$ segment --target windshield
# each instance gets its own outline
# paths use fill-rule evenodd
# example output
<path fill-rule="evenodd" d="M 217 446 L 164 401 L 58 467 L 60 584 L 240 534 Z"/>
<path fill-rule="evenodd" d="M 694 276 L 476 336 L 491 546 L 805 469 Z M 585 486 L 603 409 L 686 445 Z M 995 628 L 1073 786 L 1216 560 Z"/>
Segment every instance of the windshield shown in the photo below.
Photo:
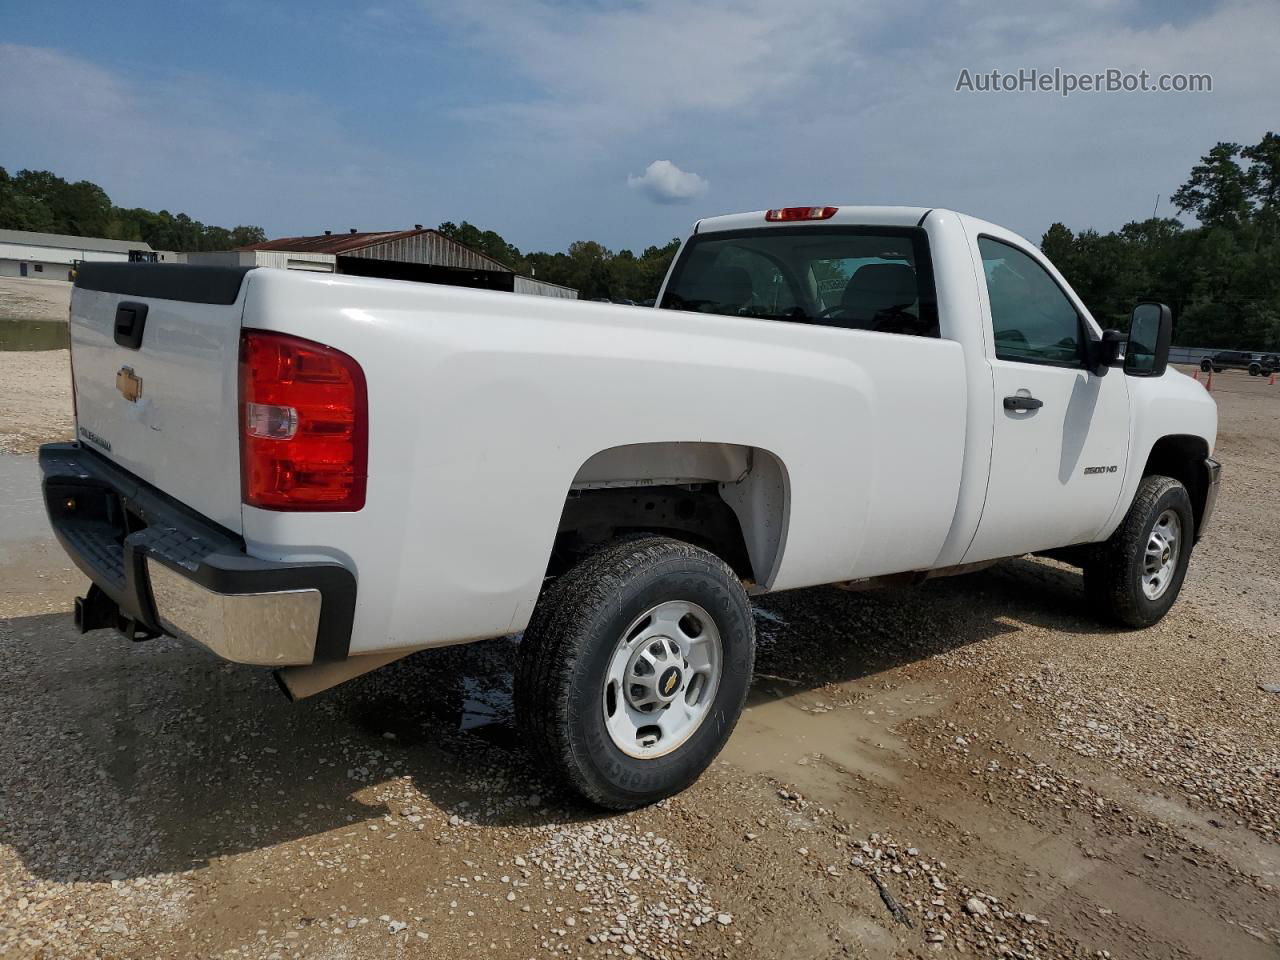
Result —
<path fill-rule="evenodd" d="M 927 239 L 922 229 L 843 227 L 806 227 L 785 229 L 772 228 L 695 236 L 686 244 L 662 300 L 663 308 L 797 322 L 806 322 L 853 329 L 938 336 L 938 325 Z"/>

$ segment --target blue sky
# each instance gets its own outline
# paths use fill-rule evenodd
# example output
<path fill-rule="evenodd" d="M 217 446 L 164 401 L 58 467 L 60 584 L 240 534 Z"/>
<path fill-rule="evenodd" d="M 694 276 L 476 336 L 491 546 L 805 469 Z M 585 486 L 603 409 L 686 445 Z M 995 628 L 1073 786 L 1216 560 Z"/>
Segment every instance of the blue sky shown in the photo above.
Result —
<path fill-rule="evenodd" d="M 9 4 L 0 9 L 0 166 L 43 168 L 102 184 L 118 204 L 184 210 L 207 223 L 259 223 L 273 236 L 470 220 L 527 249 L 560 249 L 577 238 L 637 249 L 683 234 L 698 216 L 796 203 L 900 203 L 951 207 L 1006 224 L 1036 240 L 1051 221 L 1106 230 L 1149 215 L 1158 192 L 1166 201 L 1197 157 L 1218 140 L 1255 141 L 1278 124 L 1280 5 L 1273 0 L 1207 2 L 1128 0 L 959 0 L 950 3 L 746 0 L 591 2 L 276 2 L 46 3 L 38 8 Z M 1106 69 L 1212 73 L 1214 90 L 1208 94 L 956 93 L 958 72 L 1022 67 L 1087 72 Z"/>

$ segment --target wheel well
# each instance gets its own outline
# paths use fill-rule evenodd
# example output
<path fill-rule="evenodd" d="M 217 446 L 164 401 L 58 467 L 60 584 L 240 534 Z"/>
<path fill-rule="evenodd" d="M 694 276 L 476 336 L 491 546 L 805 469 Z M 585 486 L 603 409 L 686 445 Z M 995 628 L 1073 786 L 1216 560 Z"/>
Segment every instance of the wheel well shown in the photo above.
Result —
<path fill-rule="evenodd" d="M 693 484 L 685 486 L 621 487 L 575 491 L 566 499 L 547 575 L 554 576 L 565 571 L 582 556 L 609 542 L 633 535 L 661 534 L 705 548 L 722 558 L 742 579 L 755 579 L 754 572 L 739 522 L 731 507 L 718 494 L 715 484 Z"/>
<path fill-rule="evenodd" d="M 587 553 L 612 540 L 640 533 L 658 533 L 700 546 L 717 554 L 743 579 L 764 585 L 771 583 L 783 550 L 787 516 L 787 479 L 780 461 L 767 451 L 742 445 L 690 442 L 632 444 L 603 451 L 590 458 L 579 471 L 565 501 L 547 574 L 558 575 Z"/>
<path fill-rule="evenodd" d="M 1203 463 L 1209 455 L 1208 444 L 1202 437 L 1176 435 L 1161 438 L 1152 448 L 1143 471 L 1143 476 L 1156 475 L 1168 476 L 1178 480 L 1186 487 L 1191 500 L 1197 534 L 1201 525 L 1208 492 L 1208 477 Z"/>

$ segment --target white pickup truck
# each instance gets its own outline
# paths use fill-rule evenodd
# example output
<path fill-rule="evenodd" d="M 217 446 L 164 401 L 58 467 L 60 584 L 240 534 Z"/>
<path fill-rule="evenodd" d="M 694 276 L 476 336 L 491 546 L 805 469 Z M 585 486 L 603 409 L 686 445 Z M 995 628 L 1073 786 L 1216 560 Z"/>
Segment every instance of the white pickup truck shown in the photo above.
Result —
<path fill-rule="evenodd" d="M 1083 568 L 1084 593 L 1100 615 L 1133 628 L 1153 624 L 1172 606 L 1217 497 L 1216 404 L 1197 383 L 1167 367 L 1171 316 L 1162 304 L 1138 304 L 1128 335 L 1104 330 L 1033 244 L 1002 228 L 945 209 L 820 206 L 764 211 L 700 220 L 680 250 L 653 310 L 358 277 L 173 265 L 83 265 L 70 304 L 77 441 L 41 448 L 46 506 L 59 541 L 94 584 L 75 610 L 80 629 L 112 627 L 138 639 L 162 633 L 195 640 L 227 660 L 275 667 L 286 693 L 303 697 L 420 649 L 523 631 L 516 672 L 516 711 L 532 745 L 573 789 L 600 805 L 623 809 L 657 800 L 691 784 L 727 741 L 743 705 L 753 669 L 754 631 L 748 595 L 832 583 L 861 584 L 962 573 L 1002 558 L 1046 552 Z"/>

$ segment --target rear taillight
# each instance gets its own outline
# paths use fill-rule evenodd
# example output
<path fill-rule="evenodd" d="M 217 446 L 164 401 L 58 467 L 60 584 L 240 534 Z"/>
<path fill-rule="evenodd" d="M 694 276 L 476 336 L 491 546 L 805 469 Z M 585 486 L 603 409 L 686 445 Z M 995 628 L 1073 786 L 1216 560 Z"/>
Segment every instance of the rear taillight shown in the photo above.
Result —
<path fill-rule="evenodd" d="M 824 220 L 829 219 L 837 212 L 838 208 L 831 206 L 813 207 L 791 207 L 771 209 L 766 212 L 765 217 L 766 221 L 773 222 L 800 221 L 805 220 Z"/>
<path fill-rule="evenodd" d="M 268 509 L 292 511 L 357 511 L 363 507 L 366 497 L 368 416 L 366 382 L 361 368 L 350 356 L 329 347 L 296 337 L 260 330 L 244 330 L 240 343 L 239 397 L 242 497 L 245 504 Z"/>

